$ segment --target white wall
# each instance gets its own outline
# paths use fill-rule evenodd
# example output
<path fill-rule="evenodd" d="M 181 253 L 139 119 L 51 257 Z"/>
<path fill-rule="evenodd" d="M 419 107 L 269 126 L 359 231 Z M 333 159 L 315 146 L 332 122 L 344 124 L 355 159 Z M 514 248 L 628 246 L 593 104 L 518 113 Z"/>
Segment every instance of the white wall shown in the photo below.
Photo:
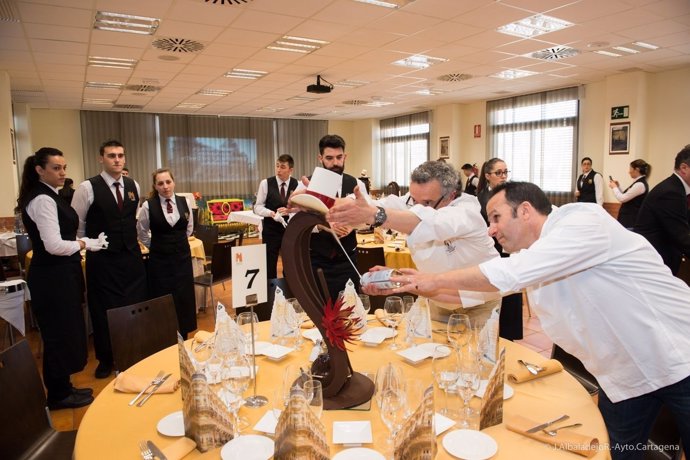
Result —
<path fill-rule="evenodd" d="M 18 181 L 17 166 L 18 160 L 13 157 L 13 150 L 10 130 L 14 130 L 12 111 L 10 85 L 10 80 L 9 75 L 5 72 L 0 72 L 0 194 L 4 197 L 0 202 L 0 216 L 7 217 L 14 215 L 14 209 L 18 192 Z"/>

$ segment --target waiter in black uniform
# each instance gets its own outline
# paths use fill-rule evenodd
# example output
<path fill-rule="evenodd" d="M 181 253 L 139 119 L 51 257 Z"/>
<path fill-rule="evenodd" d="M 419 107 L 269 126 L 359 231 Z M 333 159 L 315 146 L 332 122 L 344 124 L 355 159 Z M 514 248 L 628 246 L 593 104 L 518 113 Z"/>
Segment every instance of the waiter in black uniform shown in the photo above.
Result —
<path fill-rule="evenodd" d="M 88 248 L 96 251 L 101 248 L 95 239 L 76 240 L 78 216 L 66 201 L 58 195 L 58 187 L 64 184 L 66 172 L 66 163 L 61 150 L 44 146 L 27 159 L 24 166 L 20 191 L 17 201 L 25 227 L 32 242 L 33 254 L 28 279 L 32 297 L 32 307 L 39 326 L 44 344 L 43 369 L 43 380 L 47 390 L 47 402 L 50 409 L 76 408 L 85 406 L 93 402 L 92 389 L 88 388 L 77 389 L 71 385 L 70 375 L 83 370 L 87 360 L 87 344 L 84 318 L 82 309 L 84 286 L 80 250 Z"/>
<path fill-rule="evenodd" d="M 140 194 L 139 185 L 133 180 L 122 175 L 125 159 L 125 148 L 119 141 L 109 140 L 100 147 L 100 161 L 103 166 L 101 174 L 82 182 L 74 194 L 72 205 L 79 217 L 79 229 L 77 235 L 93 238 L 103 231 L 107 235 L 109 246 L 107 250 L 88 254 L 86 260 L 86 276 L 88 304 L 93 325 L 95 352 L 99 363 L 95 373 L 96 378 L 107 378 L 113 370 L 113 361 L 106 310 L 145 301 L 147 297 L 147 286 L 145 268 L 137 239 L 136 216 Z"/>
<path fill-rule="evenodd" d="M 174 194 L 175 184 L 173 174 L 168 168 L 157 169 L 153 174 L 153 189 L 147 201 L 143 203 L 137 224 L 137 232 L 140 241 L 149 248 L 148 275 L 149 293 L 152 298 L 172 294 L 174 301 L 179 331 L 183 338 L 197 328 L 196 311 L 191 253 L 188 238 L 193 233 L 193 222 L 186 199 Z"/>
<path fill-rule="evenodd" d="M 592 169 L 592 160 L 588 157 L 584 157 L 581 161 L 582 174 L 578 178 L 576 185 L 577 188 L 575 194 L 578 202 L 586 202 L 597 203 L 603 206 L 603 179 L 601 174 Z"/>
<path fill-rule="evenodd" d="M 344 289 L 348 280 L 352 280 L 357 290 L 359 290 L 359 275 L 353 267 L 331 234 L 326 232 L 319 232 L 312 235 L 310 245 L 311 264 L 315 275 L 318 268 L 322 269 L 327 283 L 331 299 L 335 301 L 340 291 Z M 355 186 L 359 186 L 360 192 L 370 201 L 365 185 L 359 180 L 354 177 L 344 173 L 346 156 L 344 139 L 337 135 L 327 135 L 320 139 L 318 160 L 324 168 L 342 175 L 342 187 L 339 196 L 344 197 L 353 193 Z M 332 227 L 340 238 L 340 242 L 352 261 L 356 265 L 356 232 L 350 227 L 332 226 Z"/>
<path fill-rule="evenodd" d="M 256 196 L 256 202 L 253 208 L 254 213 L 263 217 L 262 230 L 262 242 L 266 244 L 267 274 L 267 279 L 277 278 L 277 264 L 285 228 L 281 221 L 287 222 L 289 218 L 287 208 L 288 197 L 298 187 L 298 181 L 291 176 L 294 170 L 294 160 L 289 154 L 283 154 L 278 157 L 275 166 L 275 175 L 261 181 Z"/>

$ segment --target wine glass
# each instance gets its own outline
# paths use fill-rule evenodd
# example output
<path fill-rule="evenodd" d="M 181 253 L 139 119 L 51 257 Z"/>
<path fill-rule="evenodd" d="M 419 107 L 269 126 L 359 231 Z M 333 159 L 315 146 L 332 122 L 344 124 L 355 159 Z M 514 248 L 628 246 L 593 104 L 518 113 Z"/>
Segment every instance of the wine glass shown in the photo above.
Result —
<path fill-rule="evenodd" d="M 239 410 L 243 402 L 242 394 L 247 390 L 252 379 L 251 363 L 247 357 L 240 353 L 232 353 L 227 358 L 225 362 L 225 374 L 223 382 L 226 392 L 226 403 L 233 414 L 235 422 L 235 430 L 234 437 L 238 436 L 242 429 L 247 427 L 249 424 L 247 420 L 242 420 L 239 416 Z"/>
<path fill-rule="evenodd" d="M 254 342 L 258 341 L 258 316 L 256 313 L 248 312 L 243 312 L 237 315 L 236 322 L 242 334 L 242 341 L 243 345 L 242 352 L 245 354 L 252 354 L 252 320 L 253 318 Z"/>
<path fill-rule="evenodd" d="M 384 308 L 385 315 L 384 320 L 386 325 L 392 329 L 393 336 L 393 340 L 388 349 L 395 350 L 399 348 L 396 342 L 397 334 L 396 329 L 403 317 L 403 305 L 402 298 L 398 296 L 389 296 L 385 299 Z"/>
<path fill-rule="evenodd" d="M 389 428 L 390 434 L 387 440 L 388 444 L 392 444 L 394 435 L 402 421 L 405 413 L 405 403 L 406 399 L 405 388 L 405 382 L 402 371 L 399 367 L 390 363 L 381 367 L 377 372 L 375 380 L 375 391 L 376 401 L 379 408 L 381 418 L 384 423 Z"/>
<path fill-rule="evenodd" d="M 315 380 L 309 380 L 303 383 L 303 388 L 307 402 L 307 403 L 314 414 L 320 419 L 323 411 L 323 394 L 322 385 L 321 381 Z"/>
<path fill-rule="evenodd" d="M 456 351 L 450 347 L 444 345 L 440 345 L 435 347 L 432 359 L 432 372 L 438 387 L 444 392 L 444 407 L 441 411 L 442 414 L 450 416 L 451 411 L 448 407 L 448 389 L 457 382 L 459 374 L 459 365 Z"/>
<path fill-rule="evenodd" d="M 473 414 L 470 404 L 471 399 L 478 389 L 480 384 L 480 369 L 475 352 L 469 350 L 460 358 L 459 375 L 457 382 L 463 402 L 463 421 L 461 426 L 464 428 L 470 428 L 470 420 Z"/>
<path fill-rule="evenodd" d="M 295 336 L 295 350 L 302 350 L 303 340 L 300 330 L 302 324 L 306 316 L 306 314 L 296 298 L 290 298 L 286 300 L 288 308 L 286 315 L 288 326 L 292 329 Z"/>
<path fill-rule="evenodd" d="M 447 324 L 447 334 L 448 340 L 457 351 L 469 342 L 471 329 L 469 316 L 465 314 L 451 314 Z"/>

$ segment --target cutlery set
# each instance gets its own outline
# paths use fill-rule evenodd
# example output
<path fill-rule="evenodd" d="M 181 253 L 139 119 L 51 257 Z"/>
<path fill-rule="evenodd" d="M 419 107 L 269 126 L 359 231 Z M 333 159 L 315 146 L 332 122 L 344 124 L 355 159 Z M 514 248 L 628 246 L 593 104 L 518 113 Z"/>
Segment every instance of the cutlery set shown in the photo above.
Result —
<path fill-rule="evenodd" d="M 517 362 L 525 367 L 531 374 L 536 375 L 540 372 L 545 371 L 543 370 L 545 369 L 538 365 L 526 362 L 521 359 L 517 360 Z"/>
<path fill-rule="evenodd" d="M 152 460 L 156 459 L 161 460 L 167 460 L 167 457 L 163 453 L 153 442 L 149 440 L 150 441 L 140 441 L 139 445 L 141 456 L 143 460 Z"/>
<path fill-rule="evenodd" d="M 160 371 L 157 376 L 153 379 L 149 385 L 145 388 L 130 401 L 128 405 L 131 406 L 136 403 L 137 407 L 141 407 L 160 387 L 172 374 L 165 374 L 164 371 Z M 143 394 L 145 396 L 139 400 Z"/>

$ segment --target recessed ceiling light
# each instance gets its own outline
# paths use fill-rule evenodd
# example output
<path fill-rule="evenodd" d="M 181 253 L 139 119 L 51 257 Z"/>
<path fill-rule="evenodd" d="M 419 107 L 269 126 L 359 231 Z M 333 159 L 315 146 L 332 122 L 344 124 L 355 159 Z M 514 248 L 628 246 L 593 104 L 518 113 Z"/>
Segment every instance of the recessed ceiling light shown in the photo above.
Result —
<path fill-rule="evenodd" d="M 415 94 L 423 95 L 428 96 L 433 96 L 451 92 L 451 90 L 447 90 L 438 88 L 427 88 L 415 91 Z"/>
<path fill-rule="evenodd" d="M 225 77 L 230 78 L 253 79 L 258 79 L 266 75 L 268 73 L 264 71 L 255 70 L 243 69 L 236 68 L 224 74 Z"/>
<path fill-rule="evenodd" d="M 651 50 L 655 50 L 659 48 L 658 46 L 644 42 L 638 42 L 640 41 L 636 42 L 631 43 L 639 47 L 646 48 Z"/>
<path fill-rule="evenodd" d="M 631 54 L 638 54 L 640 51 L 630 48 L 623 46 L 614 46 L 613 49 Z"/>
<path fill-rule="evenodd" d="M 574 24 L 564 20 L 544 15 L 539 14 L 499 27 L 497 30 L 498 32 L 510 35 L 526 38 L 530 38 L 559 30 L 572 26 Z"/>
<path fill-rule="evenodd" d="M 190 103 L 184 102 L 186 103 L 181 103 L 176 106 L 176 108 L 183 109 L 198 109 L 202 108 L 206 106 L 206 104 L 196 103 Z"/>
<path fill-rule="evenodd" d="M 208 96 L 212 96 L 221 97 L 225 96 L 233 92 L 233 91 L 229 90 L 217 89 L 213 89 L 207 88 L 209 89 L 203 89 L 197 92 L 196 94 Z"/>
<path fill-rule="evenodd" d="M 394 62 L 391 64 L 407 67 L 418 69 L 424 69 L 436 64 L 445 62 L 449 59 L 428 56 L 419 54 L 420 55 L 414 55 Z"/>
<path fill-rule="evenodd" d="M 388 1 L 380 0 L 355 0 L 356 2 L 365 3 L 373 5 L 378 6 L 394 9 L 396 8 L 400 8 L 415 0 L 386 0 Z"/>
<path fill-rule="evenodd" d="M 88 66 L 112 68 L 125 69 L 133 69 L 136 65 L 138 61 L 134 59 L 116 58 L 93 56 L 88 56 Z"/>
<path fill-rule="evenodd" d="M 123 32 L 147 35 L 153 35 L 156 31 L 160 23 L 160 19 L 147 17 L 123 14 L 110 12 L 98 11 L 95 17 L 94 28 L 99 30 Z"/>
<path fill-rule="evenodd" d="M 289 98 L 286 100 L 295 101 L 312 102 L 318 100 L 318 98 L 315 98 L 303 96 L 295 96 L 290 98 Z"/>
<path fill-rule="evenodd" d="M 538 72 L 516 69 L 508 69 L 491 75 L 489 76 L 509 80 L 521 78 L 537 74 Z"/>
<path fill-rule="evenodd" d="M 282 38 L 277 40 L 267 47 L 267 49 L 282 51 L 295 52 L 304 54 L 308 54 L 319 49 L 330 42 L 321 40 L 292 36 L 283 36 Z"/>
<path fill-rule="evenodd" d="M 266 112 L 273 113 L 284 110 L 284 108 L 282 107 L 263 107 L 255 110 L 258 112 Z"/>
<path fill-rule="evenodd" d="M 620 57 L 623 55 L 616 53 L 603 50 L 597 50 L 593 52 L 595 53 L 611 57 Z"/>
<path fill-rule="evenodd" d="M 87 82 L 85 86 L 86 88 L 103 89 L 121 90 L 122 89 L 124 85 L 122 83 L 100 82 Z"/>
<path fill-rule="evenodd" d="M 83 98 L 82 102 L 84 103 L 82 104 L 97 105 L 108 105 L 112 106 L 115 102 L 112 100 L 107 99 L 91 98 Z"/>
<path fill-rule="evenodd" d="M 395 104 L 392 102 L 380 101 L 376 100 L 365 104 L 363 105 L 370 107 L 381 107 Z"/>
<path fill-rule="evenodd" d="M 361 87 L 370 83 L 369 81 L 347 80 L 343 80 L 338 82 L 334 83 L 334 86 L 338 87 L 353 88 Z"/>

